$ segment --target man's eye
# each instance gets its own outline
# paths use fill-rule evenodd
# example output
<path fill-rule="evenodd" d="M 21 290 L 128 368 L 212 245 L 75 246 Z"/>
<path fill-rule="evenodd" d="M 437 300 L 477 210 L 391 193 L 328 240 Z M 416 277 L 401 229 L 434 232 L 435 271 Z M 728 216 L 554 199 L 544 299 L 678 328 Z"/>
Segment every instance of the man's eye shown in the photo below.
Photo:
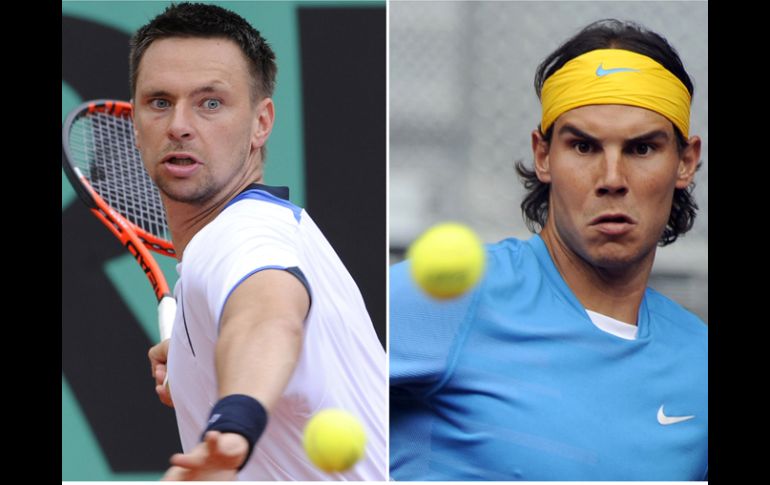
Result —
<path fill-rule="evenodd" d="M 166 108 L 170 106 L 170 104 L 167 100 L 161 99 L 155 99 L 150 102 L 151 106 L 155 108 L 162 109 Z"/>
<path fill-rule="evenodd" d="M 221 106 L 221 102 L 219 100 L 213 99 L 208 99 L 204 101 L 204 106 L 206 109 L 213 110 L 218 108 Z"/>
<path fill-rule="evenodd" d="M 574 142 L 574 147 L 577 151 L 578 153 L 583 154 L 587 154 L 591 152 L 591 146 L 589 143 L 585 142 L 576 142 L 575 144 Z"/>
<path fill-rule="evenodd" d="M 634 153 L 637 155 L 645 155 L 649 154 L 652 149 L 652 147 L 648 144 L 639 144 L 634 147 Z"/>

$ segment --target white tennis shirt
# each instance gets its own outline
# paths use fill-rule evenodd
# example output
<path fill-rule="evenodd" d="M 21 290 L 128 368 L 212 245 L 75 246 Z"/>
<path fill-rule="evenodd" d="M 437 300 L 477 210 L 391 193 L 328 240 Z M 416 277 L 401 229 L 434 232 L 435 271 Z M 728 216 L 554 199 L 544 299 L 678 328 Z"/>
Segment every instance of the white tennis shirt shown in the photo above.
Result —
<path fill-rule="evenodd" d="M 254 185 L 234 199 L 216 218 L 197 233 L 185 249 L 182 262 L 177 265 L 179 279 L 174 289 L 178 307 L 168 355 L 169 380 L 183 449 L 187 453 L 198 443 L 213 406 L 218 401 L 215 354 L 220 316 L 228 297 L 237 285 L 253 273 L 270 268 L 298 268 L 304 276 L 311 295 L 310 311 L 305 321 L 304 341 L 298 364 L 278 404 L 269 416 L 268 424 L 249 461 L 238 476 L 242 480 L 387 480 L 386 448 L 387 402 L 386 357 L 374 329 L 358 287 L 330 245 L 306 211 L 275 195 L 276 188 Z M 309 418 L 325 408 L 341 408 L 358 417 L 367 432 L 366 456 L 348 472 L 328 475 L 312 465 L 302 448 L 302 433 Z"/>

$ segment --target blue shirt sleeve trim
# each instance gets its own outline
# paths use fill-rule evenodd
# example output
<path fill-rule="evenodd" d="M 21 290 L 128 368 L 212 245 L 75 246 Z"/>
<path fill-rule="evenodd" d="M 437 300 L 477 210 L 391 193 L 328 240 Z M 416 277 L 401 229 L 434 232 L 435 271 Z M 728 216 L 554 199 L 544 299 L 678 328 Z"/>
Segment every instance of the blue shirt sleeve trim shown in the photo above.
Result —
<path fill-rule="evenodd" d="M 312 294 L 309 282 L 300 268 L 295 266 L 295 267 L 286 268 L 286 271 L 295 276 L 302 284 L 305 288 L 308 294 L 310 301 L 310 306 L 312 306 Z"/>
<path fill-rule="evenodd" d="M 272 194 L 265 190 L 257 189 L 250 189 L 241 193 L 232 199 L 225 207 L 225 209 L 242 200 L 247 199 L 262 201 L 275 204 L 287 208 L 292 211 L 295 219 L 298 223 L 300 222 L 302 209 L 289 201 Z"/>
<path fill-rule="evenodd" d="M 298 267 L 287 267 L 275 265 L 268 265 L 255 269 L 244 276 L 230 289 L 220 309 L 219 316 L 220 322 L 217 323 L 217 332 L 220 328 L 218 324 L 221 323 L 221 318 L 224 311 L 224 307 L 235 289 L 247 279 L 257 273 L 261 271 L 272 269 L 284 270 L 296 277 L 306 289 L 311 305 L 312 303 L 312 294 L 310 286 L 304 274 Z"/>

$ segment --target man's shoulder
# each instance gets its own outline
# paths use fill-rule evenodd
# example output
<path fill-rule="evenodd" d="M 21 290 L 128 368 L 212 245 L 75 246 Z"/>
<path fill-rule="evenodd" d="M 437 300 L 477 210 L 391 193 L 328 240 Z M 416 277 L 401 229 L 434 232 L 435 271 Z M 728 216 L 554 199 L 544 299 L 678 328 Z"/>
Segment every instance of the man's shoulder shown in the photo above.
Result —
<path fill-rule="evenodd" d="M 694 338 L 708 342 L 708 326 L 700 317 L 677 302 L 653 289 L 648 287 L 646 294 L 648 308 L 651 315 L 661 322 L 667 325 L 671 331 L 686 335 L 690 339 Z"/>
<path fill-rule="evenodd" d="M 524 240 L 512 237 L 497 241 L 494 243 L 489 243 L 485 245 L 488 255 L 499 258 L 517 258 L 522 252 L 531 253 L 531 249 L 529 246 L 529 240 Z"/>
<path fill-rule="evenodd" d="M 488 267 L 488 271 L 494 275 L 506 279 L 515 276 L 533 275 L 541 272 L 540 262 L 538 258 L 537 250 L 536 246 L 537 242 L 537 238 L 533 238 L 525 240 L 512 237 L 492 243 L 486 245 Z"/>
<path fill-rule="evenodd" d="M 258 198 L 244 198 L 227 206 L 210 222 L 195 234 L 186 248 L 184 256 L 186 260 L 215 260 L 222 255 L 234 255 L 250 249 L 261 248 L 266 246 L 275 247 L 293 246 L 296 242 L 303 210 L 289 203 L 281 204 Z"/>
<path fill-rule="evenodd" d="M 534 257 L 534 253 L 528 246 L 528 241 L 514 238 L 507 238 L 497 242 L 484 244 L 484 249 L 487 255 L 488 269 L 494 271 L 504 268 L 510 268 L 512 263 L 519 258 L 522 254 Z M 408 277 L 410 260 L 406 259 L 390 266 L 390 270 L 391 278 L 401 279 Z"/>
<path fill-rule="evenodd" d="M 303 208 L 296 205 L 290 201 L 263 190 L 252 189 L 242 193 L 228 203 L 216 219 L 226 221 L 233 218 L 243 219 L 245 221 L 271 219 L 293 221 L 298 225 L 302 218 L 307 216 Z"/>

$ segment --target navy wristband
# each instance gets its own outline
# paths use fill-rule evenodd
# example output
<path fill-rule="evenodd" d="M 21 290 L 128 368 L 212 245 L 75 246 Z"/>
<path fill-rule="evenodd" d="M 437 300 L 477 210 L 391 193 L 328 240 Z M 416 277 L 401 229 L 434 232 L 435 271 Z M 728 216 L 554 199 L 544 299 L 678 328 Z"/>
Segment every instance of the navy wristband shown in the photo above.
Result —
<path fill-rule="evenodd" d="M 249 447 L 247 455 L 245 459 L 238 469 L 240 471 L 247 463 L 258 440 L 266 427 L 267 421 L 267 412 L 259 401 L 249 396 L 240 394 L 232 394 L 221 399 L 214 405 L 206 428 L 201 436 L 202 442 L 207 431 L 229 432 L 240 434 L 247 440 Z"/>

